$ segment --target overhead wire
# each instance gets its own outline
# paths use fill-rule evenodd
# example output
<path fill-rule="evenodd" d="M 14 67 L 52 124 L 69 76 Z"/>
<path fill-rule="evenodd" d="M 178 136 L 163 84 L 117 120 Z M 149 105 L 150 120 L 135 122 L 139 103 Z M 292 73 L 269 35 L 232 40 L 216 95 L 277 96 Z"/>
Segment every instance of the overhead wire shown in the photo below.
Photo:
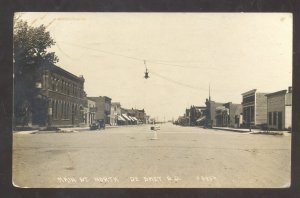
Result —
<path fill-rule="evenodd" d="M 146 62 L 153 63 L 161 65 L 166 65 L 175 67 L 190 68 L 197 68 L 201 69 L 201 68 L 194 66 L 179 65 L 177 64 L 164 63 L 164 61 L 151 60 L 149 59 L 133 57 L 134 56 L 129 56 L 112 52 L 104 50 L 98 49 L 93 48 L 82 45 L 72 43 L 63 41 L 59 41 L 60 43 L 64 43 L 66 44 L 75 46 L 87 49 L 104 53 L 112 55 L 118 56 L 135 60 L 140 61 L 148 60 Z"/>
<path fill-rule="evenodd" d="M 156 76 L 163 79 L 176 84 L 182 86 L 193 89 L 198 91 L 201 90 L 208 90 L 206 89 L 197 87 L 186 84 L 172 79 L 164 76 L 155 72 L 151 69 L 152 70 L 148 70 L 146 66 L 146 59 L 134 57 L 116 53 L 98 49 L 93 48 L 77 44 L 67 42 L 63 41 L 59 41 L 60 43 L 64 43 L 70 45 L 76 46 L 82 48 L 100 52 L 116 56 L 118 56 L 134 60 L 139 61 L 143 61 L 145 66 L 147 70 Z M 147 62 L 153 63 L 155 64 L 172 66 L 177 67 L 183 67 L 185 68 L 189 66 L 187 66 L 172 64 L 158 62 L 156 61 L 152 61 L 147 59 Z M 197 67 L 189 67 L 192 68 L 199 68 Z"/>

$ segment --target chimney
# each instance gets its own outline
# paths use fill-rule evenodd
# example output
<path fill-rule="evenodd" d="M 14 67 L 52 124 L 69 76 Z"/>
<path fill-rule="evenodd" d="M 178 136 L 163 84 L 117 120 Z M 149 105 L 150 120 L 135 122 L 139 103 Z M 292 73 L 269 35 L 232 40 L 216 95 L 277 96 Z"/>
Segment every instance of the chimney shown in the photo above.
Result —
<path fill-rule="evenodd" d="M 288 89 L 288 93 L 292 93 L 292 86 L 289 86 Z"/>

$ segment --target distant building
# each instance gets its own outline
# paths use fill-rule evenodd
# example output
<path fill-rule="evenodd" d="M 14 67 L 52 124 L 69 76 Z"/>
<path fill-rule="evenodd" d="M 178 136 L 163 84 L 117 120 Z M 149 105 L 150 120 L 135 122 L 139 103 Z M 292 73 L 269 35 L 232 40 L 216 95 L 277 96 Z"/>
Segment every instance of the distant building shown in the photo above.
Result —
<path fill-rule="evenodd" d="M 150 117 L 151 116 L 147 115 L 145 117 L 145 124 L 150 124 Z"/>
<path fill-rule="evenodd" d="M 268 126 L 269 129 L 275 129 L 279 130 L 292 128 L 291 127 L 292 113 L 292 87 L 289 87 L 288 91 L 284 90 L 272 93 L 266 95 L 267 98 Z"/>
<path fill-rule="evenodd" d="M 96 102 L 92 100 L 88 99 L 87 100 L 87 105 L 84 110 L 85 111 L 84 116 L 84 121 L 86 125 L 90 125 L 94 122 L 95 118 L 96 108 Z"/>
<path fill-rule="evenodd" d="M 206 104 L 205 117 L 206 117 L 205 120 L 205 127 L 212 127 L 217 126 L 217 115 L 216 117 L 217 113 L 217 107 L 223 106 L 226 103 L 220 103 L 210 100 L 211 99 L 206 99 L 206 103 L 204 104 Z"/>
<path fill-rule="evenodd" d="M 112 125 L 118 125 L 118 120 L 120 121 L 124 121 L 124 119 L 120 118 L 121 114 L 121 104 L 118 102 L 112 102 L 111 105 L 110 123 Z"/>
<path fill-rule="evenodd" d="M 29 125 L 34 126 L 53 126 L 57 127 L 66 126 L 76 126 L 84 123 L 83 113 L 86 100 L 85 101 L 84 83 L 85 81 L 82 75 L 79 77 L 53 64 L 48 64 L 41 67 L 39 71 L 39 80 L 35 82 L 36 88 L 35 98 L 32 102 L 32 106 L 30 106 L 29 119 L 30 117 Z M 15 109 L 15 121 L 16 127 L 18 124 L 18 109 Z"/>
<path fill-rule="evenodd" d="M 141 109 L 134 109 L 136 114 L 135 115 L 136 118 L 144 124 L 148 123 L 147 122 L 147 119 L 145 110 L 143 109 L 139 110 Z"/>
<path fill-rule="evenodd" d="M 238 128 L 240 125 L 240 115 L 242 112 L 242 105 L 240 104 L 234 104 L 231 102 L 227 102 L 229 103 L 226 103 L 221 106 L 216 107 L 216 126 L 221 127 L 231 127 Z"/>
<path fill-rule="evenodd" d="M 129 116 L 131 110 L 130 109 L 122 108 L 121 109 L 121 116 L 123 119 L 124 120 L 124 124 L 128 125 L 129 124 L 134 124 L 132 120 Z"/>
<path fill-rule="evenodd" d="M 143 109 L 137 109 L 131 108 L 133 109 L 127 109 L 126 111 L 128 115 L 137 119 L 137 123 L 140 124 L 145 124 L 149 121 L 146 120 L 149 119 L 146 114 L 145 110 Z"/>
<path fill-rule="evenodd" d="M 250 122 L 252 126 L 259 126 L 265 124 L 267 124 L 267 98 L 265 95 L 268 93 L 263 93 L 259 92 L 255 89 L 249 91 L 242 94 L 243 99 L 242 103 L 243 109 L 243 124 L 245 127 L 249 127 Z"/>
<path fill-rule="evenodd" d="M 110 124 L 110 120 L 111 106 L 111 98 L 110 98 L 106 96 L 100 96 L 96 97 L 88 97 L 88 99 L 94 101 L 96 104 L 95 120 L 99 120 L 101 119 L 105 121 L 105 124 Z"/>
<path fill-rule="evenodd" d="M 191 109 L 190 108 L 186 108 L 183 120 L 183 125 L 186 126 L 190 126 L 191 124 Z"/>
<path fill-rule="evenodd" d="M 190 126 L 201 125 L 201 123 L 199 119 L 200 119 L 204 116 L 206 107 L 196 106 L 192 105 L 189 110 L 189 124 Z"/>

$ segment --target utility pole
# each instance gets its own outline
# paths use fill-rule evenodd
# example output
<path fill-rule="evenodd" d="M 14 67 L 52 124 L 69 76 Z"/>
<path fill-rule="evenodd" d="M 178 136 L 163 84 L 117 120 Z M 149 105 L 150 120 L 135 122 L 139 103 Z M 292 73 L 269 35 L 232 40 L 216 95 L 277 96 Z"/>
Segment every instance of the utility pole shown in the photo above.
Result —
<path fill-rule="evenodd" d="M 210 82 L 209 85 L 209 103 L 211 101 L 210 88 Z"/>

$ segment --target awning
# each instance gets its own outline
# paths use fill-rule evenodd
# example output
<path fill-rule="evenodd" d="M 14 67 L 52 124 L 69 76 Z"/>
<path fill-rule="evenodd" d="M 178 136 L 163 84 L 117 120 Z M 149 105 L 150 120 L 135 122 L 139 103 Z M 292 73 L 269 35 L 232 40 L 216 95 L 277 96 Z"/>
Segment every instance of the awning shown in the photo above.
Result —
<path fill-rule="evenodd" d="M 122 114 L 122 115 L 126 120 L 131 121 L 131 120 L 126 114 Z"/>
<path fill-rule="evenodd" d="M 134 120 L 131 116 L 127 116 L 129 117 L 131 121 L 135 121 Z"/>
<path fill-rule="evenodd" d="M 136 117 L 131 117 L 135 120 L 133 121 L 138 121 Z"/>
<path fill-rule="evenodd" d="M 196 120 L 196 122 L 199 122 L 207 118 L 205 117 L 207 116 L 202 116 L 202 117 Z"/>
<path fill-rule="evenodd" d="M 121 121 L 126 121 L 122 116 L 118 115 L 118 120 Z"/>

